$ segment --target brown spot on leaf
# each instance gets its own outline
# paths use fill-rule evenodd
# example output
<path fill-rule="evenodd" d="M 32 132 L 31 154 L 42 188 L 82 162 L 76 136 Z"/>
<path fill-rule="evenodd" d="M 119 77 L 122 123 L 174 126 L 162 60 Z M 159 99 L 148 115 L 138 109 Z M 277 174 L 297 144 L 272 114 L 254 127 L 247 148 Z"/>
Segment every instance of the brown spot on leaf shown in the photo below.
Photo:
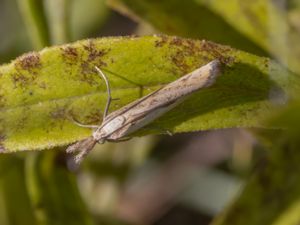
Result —
<path fill-rule="evenodd" d="M 168 37 L 163 35 L 159 36 L 160 39 L 155 41 L 155 47 L 161 47 L 165 45 L 168 41 Z"/>
<path fill-rule="evenodd" d="M 78 56 L 77 49 L 73 47 L 69 46 L 67 46 L 64 50 L 65 55 L 68 56 L 73 57 L 71 58 L 76 58 Z"/>
<path fill-rule="evenodd" d="M 92 40 L 90 40 L 87 45 L 84 45 L 84 48 L 87 52 L 88 50 L 88 61 L 93 61 L 97 60 L 97 61 L 103 56 L 108 53 L 108 50 L 102 49 L 97 49 L 96 46 Z M 105 63 L 100 60 L 99 65 L 100 63 L 99 67 L 101 65 L 105 65 Z"/>
<path fill-rule="evenodd" d="M 76 61 L 78 58 L 78 53 L 76 48 L 70 46 L 66 46 L 66 47 L 60 49 L 62 50 L 62 54 L 64 58 L 68 63 L 72 63 L 76 62 Z"/>
<path fill-rule="evenodd" d="M 38 72 L 41 66 L 40 57 L 39 53 L 33 52 L 26 54 L 18 58 L 15 63 L 16 72 L 13 74 L 11 76 L 15 88 L 19 86 L 20 87 L 24 87 L 28 85 L 33 84 L 34 81 L 37 77 Z"/>
<path fill-rule="evenodd" d="M 94 67 L 93 65 L 86 62 L 83 62 L 81 65 L 81 73 L 79 75 L 80 80 L 87 83 L 91 85 L 94 85 L 98 84 L 96 80 L 95 72 L 94 71 Z"/>
<path fill-rule="evenodd" d="M 14 73 L 14 75 L 13 73 L 11 77 L 12 79 L 14 84 L 14 88 L 20 87 L 24 87 L 30 84 L 34 79 L 31 75 L 31 77 L 27 76 L 23 75 L 25 74 L 19 73 Z"/>
<path fill-rule="evenodd" d="M 191 54 L 194 54 L 201 49 L 199 47 L 194 40 L 188 39 L 184 39 L 177 37 L 173 37 L 170 42 L 170 45 L 176 46 L 181 48 L 186 51 L 187 51 Z"/>
<path fill-rule="evenodd" d="M 170 43 L 171 45 L 175 45 L 179 46 L 183 45 L 183 39 L 178 37 L 173 37 Z M 187 40 L 186 38 L 185 40 Z"/>
<path fill-rule="evenodd" d="M 96 80 L 94 79 L 96 78 L 95 73 L 95 64 L 99 67 L 105 66 L 107 65 L 102 59 L 103 56 L 107 54 L 110 49 L 107 50 L 103 49 L 97 49 L 97 47 L 93 41 L 89 39 L 88 44 L 87 44 L 82 47 L 87 51 L 88 56 L 87 60 L 82 62 L 81 65 L 81 73 L 79 74 L 80 78 L 81 81 L 86 82 L 91 85 L 93 85 L 97 84 Z"/>
<path fill-rule="evenodd" d="M 200 56 L 200 46 L 195 43 L 195 41 L 188 39 L 183 39 L 178 37 L 174 37 L 170 40 L 170 44 L 173 48 L 178 49 L 171 57 L 171 59 L 176 66 L 184 73 L 186 73 L 190 71 L 191 64 L 192 64 L 190 59 L 192 58 L 196 59 L 199 57 L 194 57 L 198 55 Z"/>
<path fill-rule="evenodd" d="M 184 73 L 190 72 L 191 68 L 199 64 L 199 58 L 203 62 L 208 62 L 214 59 L 219 59 L 223 63 L 228 65 L 233 63 L 235 59 L 231 54 L 232 50 L 230 47 L 216 44 L 212 42 L 206 41 L 201 42 L 190 39 L 186 39 L 177 37 L 173 37 L 170 41 L 170 45 L 172 48 L 177 50 L 171 57 L 172 62 Z"/>
<path fill-rule="evenodd" d="M 86 117 L 88 122 L 88 123 L 95 124 L 99 124 L 102 120 L 103 114 L 98 110 L 93 112 L 92 112 Z"/>
<path fill-rule="evenodd" d="M 213 56 L 213 58 L 218 59 L 223 63 L 227 65 L 234 63 L 235 59 L 235 58 L 230 55 L 232 54 L 230 54 L 232 50 L 229 46 L 225 46 L 221 45 L 208 41 L 205 41 L 205 40 L 201 42 L 201 51 L 206 51 L 208 54 Z"/>
<path fill-rule="evenodd" d="M 17 59 L 16 64 L 18 66 L 22 69 L 30 71 L 33 69 L 38 68 L 41 66 L 40 57 L 39 53 L 35 52 L 31 52 L 31 53 L 26 54 L 22 56 Z"/>
<path fill-rule="evenodd" d="M 177 51 L 173 56 L 172 54 L 171 59 L 174 64 L 182 71 L 185 73 L 188 71 L 189 71 L 189 66 L 186 64 L 185 59 L 185 54 L 187 54 L 183 51 Z"/>

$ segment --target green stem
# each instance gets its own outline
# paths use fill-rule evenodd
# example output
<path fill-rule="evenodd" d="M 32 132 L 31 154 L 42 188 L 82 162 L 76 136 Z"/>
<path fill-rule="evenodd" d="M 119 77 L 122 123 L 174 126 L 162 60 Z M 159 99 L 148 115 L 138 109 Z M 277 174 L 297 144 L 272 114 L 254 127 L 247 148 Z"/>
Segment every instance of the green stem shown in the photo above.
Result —
<path fill-rule="evenodd" d="M 66 43 L 71 40 L 70 39 L 70 10 L 69 12 L 70 6 L 70 1 L 68 0 L 45 0 L 45 4 L 46 8 L 47 16 L 49 23 L 49 28 L 51 35 L 51 43 L 54 44 L 61 44 Z"/>
<path fill-rule="evenodd" d="M 48 45 L 49 45 L 49 36 L 47 23 L 46 18 L 44 12 L 43 1 L 37 0 L 18 0 L 18 2 L 19 8 L 23 17 L 27 30 L 32 43 L 34 49 L 38 50 Z"/>

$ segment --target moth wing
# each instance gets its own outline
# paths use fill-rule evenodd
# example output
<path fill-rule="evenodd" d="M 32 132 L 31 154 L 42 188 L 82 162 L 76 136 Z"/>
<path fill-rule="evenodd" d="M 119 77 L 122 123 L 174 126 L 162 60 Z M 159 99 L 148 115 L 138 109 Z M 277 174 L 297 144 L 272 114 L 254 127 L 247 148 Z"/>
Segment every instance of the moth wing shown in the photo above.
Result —
<path fill-rule="evenodd" d="M 69 146 L 66 150 L 67 153 L 73 153 L 78 152 L 78 153 L 75 157 L 75 162 L 78 164 L 82 161 L 87 154 L 92 150 L 97 142 L 93 137 L 90 137 L 83 140 L 77 142 Z"/>
<path fill-rule="evenodd" d="M 108 115 L 105 119 L 103 123 L 104 124 L 105 124 L 117 116 L 123 114 L 132 108 L 144 101 L 148 98 L 156 93 L 163 88 L 163 87 L 147 95 L 132 102 L 113 112 Z"/>

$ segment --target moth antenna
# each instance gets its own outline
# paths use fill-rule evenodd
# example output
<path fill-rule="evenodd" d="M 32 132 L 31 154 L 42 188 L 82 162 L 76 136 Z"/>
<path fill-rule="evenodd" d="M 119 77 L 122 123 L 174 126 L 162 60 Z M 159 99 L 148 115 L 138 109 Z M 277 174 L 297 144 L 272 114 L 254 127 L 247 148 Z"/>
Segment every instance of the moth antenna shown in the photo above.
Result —
<path fill-rule="evenodd" d="M 69 118 L 72 122 L 81 127 L 87 128 L 91 128 L 95 129 L 99 127 L 99 125 L 93 125 L 83 124 L 78 121 L 71 116 L 68 116 L 68 120 Z"/>
<path fill-rule="evenodd" d="M 112 99 L 111 96 L 111 92 L 110 85 L 109 81 L 105 75 L 101 70 L 101 69 L 96 66 L 95 67 L 95 68 L 97 71 L 101 76 L 104 80 L 107 88 L 107 94 L 108 96 L 105 108 L 103 115 L 103 122 L 106 117 L 107 116 L 110 105 Z"/>

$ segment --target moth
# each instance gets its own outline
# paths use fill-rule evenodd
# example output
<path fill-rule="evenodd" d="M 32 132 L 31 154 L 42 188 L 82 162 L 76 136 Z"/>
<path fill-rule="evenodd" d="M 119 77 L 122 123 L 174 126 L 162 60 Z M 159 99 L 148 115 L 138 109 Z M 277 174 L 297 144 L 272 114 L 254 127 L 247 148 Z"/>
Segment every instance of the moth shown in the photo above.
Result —
<path fill-rule="evenodd" d="M 221 63 L 216 59 L 184 76 L 149 94 L 107 115 L 111 100 L 111 94 L 109 82 L 103 72 L 97 67 L 95 68 L 105 81 L 108 94 L 108 99 L 104 113 L 102 125 L 83 125 L 75 121 L 74 122 L 80 126 L 91 128 L 93 129 L 92 135 L 85 139 L 77 142 L 69 146 L 65 152 L 70 153 L 79 152 L 75 157 L 75 162 L 80 163 L 83 159 L 94 147 L 96 143 L 102 144 L 107 141 L 112 142 L 122 141 L 128 137 L 129 135 L 143 127 L 173 108 L 180 103 L 187 97 L 194 92 L 200 89 L 211 86 L 215 81 L 220 72 Z"/>

